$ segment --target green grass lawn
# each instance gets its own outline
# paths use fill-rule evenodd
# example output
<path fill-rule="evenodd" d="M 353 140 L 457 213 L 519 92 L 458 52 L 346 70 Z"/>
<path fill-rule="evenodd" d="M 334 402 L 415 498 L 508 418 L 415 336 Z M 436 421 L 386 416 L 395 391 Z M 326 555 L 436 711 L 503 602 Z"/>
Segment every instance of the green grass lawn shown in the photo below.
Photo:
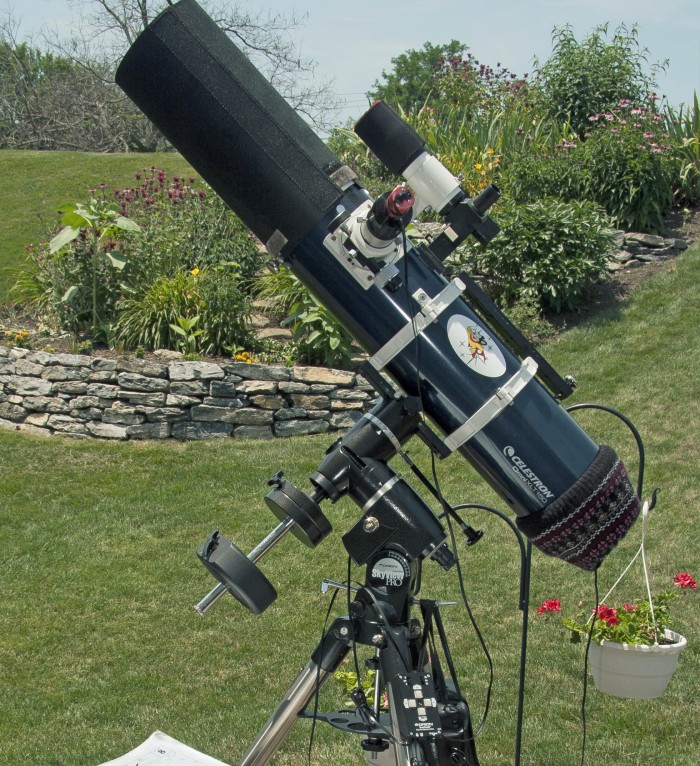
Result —
<path fill-rule="evenodd" d="M 226 762 L 236 763 L 318 642 L 330 597 L 319 592 L 321 578 L 346 579 L 347 558 L 340 539 L 360 515 L 348 501 L 324 506 L 335 532 L 313 551 L 289 536 L 259 563 L 279 592 L 279 598 L 262 616 L 253 616 L 228 597 L 202 620 L 190 606 L 215 584 L 193 553 L 202 540 L 216 527 L 248 551 L 277 523 L 263 502 L 267 478 L 279 469 L 304 489 L 330 441 L 324 436 L 259 443 L 215 440 L 203 443 L 111 443 L 35 437 L 0 430 L 0 552 L 0 763 L 4 766 L 93 766 L 131 749 L 157 729 Z M 700 425 L 698 317 L 700 313 L 700 248 L 686 253 L 636 292 L 628 304 L 563 335 L 544 350 L 561 372 L 576 375 L 580 386 L 575 401 L 599 401 L 619 407 L 636 422 L 647 444 L 647 495 L 654 486 L 663 490 L 652 518 L 648 548 L 657 590 L 664 589 L 676 572 L 689 571 L 700 577 L 698 430 Z M 555 615 L 546 620 L 533 611 L 544 599 L 559 598 L 567 615 L 576 613 L 578 600 L 593 605 L 592 575 L 536 553 L 533 565 L 531 625 L 522 766 L 577 766 L 580 762 L 583 649 L 570 644 Z M 694 723 L 700 714 L 700 594 L 689 595 L 675 625 L 690 641 L 667 693 L 656 701 L 628 701 L 604 696 L 588 687 L 586 764 L 692 766 L 700 761 Z M 460 546 L 466 591 L 495 663 L 494 693 L 487 723 L 476 744 L 482 766 L 513 763 L 519 640 L 517 545 L 502 521 L 476 511 L 466 519 L 486 533 L 476 547 Z M 486 662 L 462 608 L 454 605 L 444 612 L 449 638 L 475 722 L 483 716 L 487 686 Z M 449 502 L 495 502 L 492 493 L 459 456 L 438 465 L 442 489 Z M 319 725 L 311 764 L 364 764 L 355 739 Z M 634 446 L 626 430 L 607 415 L 579 416 L 593 436 L 613 445 L 636 470 Z M 613 583 L 640 544 L 638 524 L 600 568 L 601 593 Z M 426 563 L 422 595 L 449 600 L 459 599 L 457 576 Z M 309 722 L 300 722 L 274 762 L 288 766 L 307 763 Z M 625 579 L 624 598 L 642 594 L 643 576 L 638 568 Z M 333 709 L 341 704 L 341 689 L 326 686 L 322 704 Z M 430 467 L 424 448 L 411 444 L 411 456 L 428 472 Z"/>
<path fill-rule="evenodd" d="M 59 205 L 86 199 L 89 188 L 98 189 L 100 183 L 105 183 L 108 190 L 135 183 L 134 173 L 154 165 L 170 174 L 188 174 L 191 169 L 179 154 L 96 154 L 76 152 L 50 152 L 1 150 L 0 155 L 0 171 L 3 181 L 0 191 L 0 206 L 4 223 L 0 227 L 0 304 L 9 298 L 9 291 L 15 280 L 16 269 L 22 263 L 24 247 L 29 243 L 45 237 L 50 229 L 58 223 L 56 210 Z"/>

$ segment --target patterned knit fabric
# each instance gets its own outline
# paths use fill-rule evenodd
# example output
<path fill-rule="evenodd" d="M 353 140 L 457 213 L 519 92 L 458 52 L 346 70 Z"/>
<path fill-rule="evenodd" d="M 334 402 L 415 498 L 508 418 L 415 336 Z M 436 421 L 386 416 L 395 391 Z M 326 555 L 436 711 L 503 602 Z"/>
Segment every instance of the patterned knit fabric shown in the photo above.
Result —
<path fill-rule="evenodd" d="M 558 557 L 585 570 L 594 570 L 630 528 L 639 514 L 640 504 L 623 463 L 610 447 L 602 444 L 592 464 L 567 492 L 541 512 L 517 519 L 518 527 L 536 547 L 546 554 Z"/>

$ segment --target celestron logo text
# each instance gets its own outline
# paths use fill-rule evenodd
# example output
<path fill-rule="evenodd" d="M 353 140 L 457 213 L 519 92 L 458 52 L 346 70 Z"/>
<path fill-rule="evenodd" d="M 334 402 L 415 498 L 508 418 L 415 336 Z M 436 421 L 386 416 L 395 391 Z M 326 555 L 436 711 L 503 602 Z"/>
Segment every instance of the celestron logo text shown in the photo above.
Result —
<path fill-rule="evenodd" d="M 546 502 L 554 498 L 554 494 L 548 488 L 520 457 L 515 454 L 515 449 L 511 446 L 506 446 L 503 450 L 504 455 L 509 458 L 512 464 L 511 467 L 521 481 L 528 486 L 541 501 Z"/>

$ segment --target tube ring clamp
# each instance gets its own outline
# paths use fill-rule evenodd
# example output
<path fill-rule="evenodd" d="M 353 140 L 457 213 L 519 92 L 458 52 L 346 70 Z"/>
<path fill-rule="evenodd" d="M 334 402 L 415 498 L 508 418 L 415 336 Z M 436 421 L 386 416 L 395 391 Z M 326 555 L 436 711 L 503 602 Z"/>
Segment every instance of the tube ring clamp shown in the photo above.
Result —
<path fill-rule="evenodd" d="M 453 452 L 464 444 L 485 427 L 507 407 L 511 405 L 516 397 L 536 374 L 538 368 L 537 364 L 531 357 L 527 357 L 522 363 L 517 372 L 502 386 L 469 418 L 458 428 L 444 439 L 444 445 Z"/>
<path fill-rule="evenodd" d="M 422 305 L 419 313 L 406 324 L 369 359 L 369 363 L 378 371 L 382 370 L 390 361 L 413 341 L 427 327 L 435 321 L 443 311 L 449 307 L 463 292 L 467 286 L 457 277 L 431 300 L 421 288 L 412 295 Z"/>

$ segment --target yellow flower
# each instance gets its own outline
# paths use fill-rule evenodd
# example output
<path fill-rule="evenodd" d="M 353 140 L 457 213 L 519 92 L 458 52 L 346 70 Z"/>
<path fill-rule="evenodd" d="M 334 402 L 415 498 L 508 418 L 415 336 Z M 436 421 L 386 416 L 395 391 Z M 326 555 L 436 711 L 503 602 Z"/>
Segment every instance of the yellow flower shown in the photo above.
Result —
<path fill-rule="evenodd" d="M 199 268 L 195 267 L 195 268 L 190 271 L 190 272 L 193 276 L 197 276 L 200 272 Z"/>
<path fill-rule="evenodd" d="M 482 168 L 482 164 L 480 163 L 476 163 L 474 166 L 476 170 L 481 170 Z"/>
<path fill-rule="evenodd" d="M 490 155 L 494 154 L 494 150 L 490 147 L 488 147 L 486 151 L 486 154 Z"/>

